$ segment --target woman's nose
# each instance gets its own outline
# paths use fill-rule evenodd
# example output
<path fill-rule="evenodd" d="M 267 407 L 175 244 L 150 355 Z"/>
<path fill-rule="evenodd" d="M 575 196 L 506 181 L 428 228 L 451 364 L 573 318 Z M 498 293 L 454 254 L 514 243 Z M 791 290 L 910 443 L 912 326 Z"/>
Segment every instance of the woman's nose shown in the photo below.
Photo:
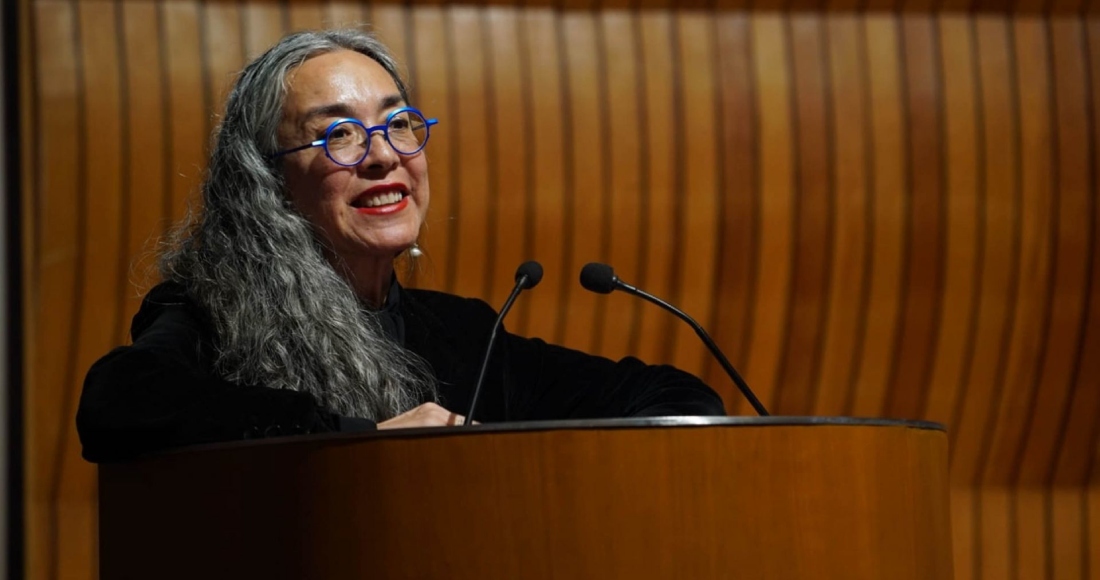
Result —
<path fill-rule="evenodd" d="M 383 169 L 391 167 L 397 163 L 399 156 L 385 137 L 385 133 L 381 129 L 376 129 L 368 134 L 368 149 L 367 154 L 363 161 L 360 163 L 360 167 L 367 169 Z"/>

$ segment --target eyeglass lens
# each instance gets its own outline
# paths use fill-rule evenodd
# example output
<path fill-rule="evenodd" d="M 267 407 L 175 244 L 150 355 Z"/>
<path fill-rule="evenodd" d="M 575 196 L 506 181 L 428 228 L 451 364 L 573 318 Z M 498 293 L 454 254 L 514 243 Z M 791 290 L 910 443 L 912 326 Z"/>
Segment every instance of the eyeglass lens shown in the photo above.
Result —
<path fill-rule="evenodd" d="M 365 157 L 370 145 L 370 140 L 363 125 L 350 121 L 346 121 L 337 125 L 328 133 L 326 147 L 329 155 L 338 163 L 350 165 L 357 164 Z M 392 148 L 399 153 L 409 155 L 418 152 L 422 147 L 428 135 L 427 121 L 421 116 L 408 110 L 389 118 L 386 128 L 386 138 Z"/>

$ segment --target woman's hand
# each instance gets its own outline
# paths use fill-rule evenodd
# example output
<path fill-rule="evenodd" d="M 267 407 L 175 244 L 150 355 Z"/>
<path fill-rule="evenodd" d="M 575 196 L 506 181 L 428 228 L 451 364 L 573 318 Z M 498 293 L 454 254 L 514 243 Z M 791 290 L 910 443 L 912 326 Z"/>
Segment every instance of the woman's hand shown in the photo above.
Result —
<path fill-rule="evenodd" d="M 418 427 L 458 426 L 463 424 L 464 417 L 448 410 L 434 403 L 425 403 L 398 416 L 382 422 L 377 425 L 379 429 L 409 428 Z"/>

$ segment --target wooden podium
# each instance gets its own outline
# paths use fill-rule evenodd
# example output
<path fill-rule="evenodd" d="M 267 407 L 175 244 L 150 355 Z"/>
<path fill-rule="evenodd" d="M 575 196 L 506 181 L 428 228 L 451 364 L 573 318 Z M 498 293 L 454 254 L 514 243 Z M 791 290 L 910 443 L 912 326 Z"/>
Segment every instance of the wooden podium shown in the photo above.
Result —
<path fill-rule="evenodd" d="M 227 444 L 170 453 L 133 463 L 100 466 L 101 579 L 293 578 L 298 579 L 396 578 L 604 579 L 633 578 L 951 579 L 952 575 L 946 434 L 938 424 L 837 418 L 685 418 L 547 422 L 300 437 Z"/>

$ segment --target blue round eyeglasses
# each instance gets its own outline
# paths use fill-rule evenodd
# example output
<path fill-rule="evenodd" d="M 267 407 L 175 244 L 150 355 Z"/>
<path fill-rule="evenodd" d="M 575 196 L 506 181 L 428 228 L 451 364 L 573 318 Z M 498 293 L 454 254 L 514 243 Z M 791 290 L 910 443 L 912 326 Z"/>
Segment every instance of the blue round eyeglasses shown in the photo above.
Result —
<path fill-rule="evenodd" d="M 315 147 L 323 147 L 327 157 L 338 165 L 350 167 L 359 165 L 370 152 L 371 134 L 380 130 L 390 147 L 399 154 L 409 156 L 420 152 L 425 146 L 430 134 L 430 127 L 439 123 L 438 119 L 426 119 L 420 111 L 412 107 L 403 107 L 392 112 L 387 116 L 385 124 L 369 127 L 357 119 L 351 118 L 341 118 L 330 124 L 322 138 L 301 146 L 277 152 L 271 156 L 272 159 L 303 150 Z"/>

